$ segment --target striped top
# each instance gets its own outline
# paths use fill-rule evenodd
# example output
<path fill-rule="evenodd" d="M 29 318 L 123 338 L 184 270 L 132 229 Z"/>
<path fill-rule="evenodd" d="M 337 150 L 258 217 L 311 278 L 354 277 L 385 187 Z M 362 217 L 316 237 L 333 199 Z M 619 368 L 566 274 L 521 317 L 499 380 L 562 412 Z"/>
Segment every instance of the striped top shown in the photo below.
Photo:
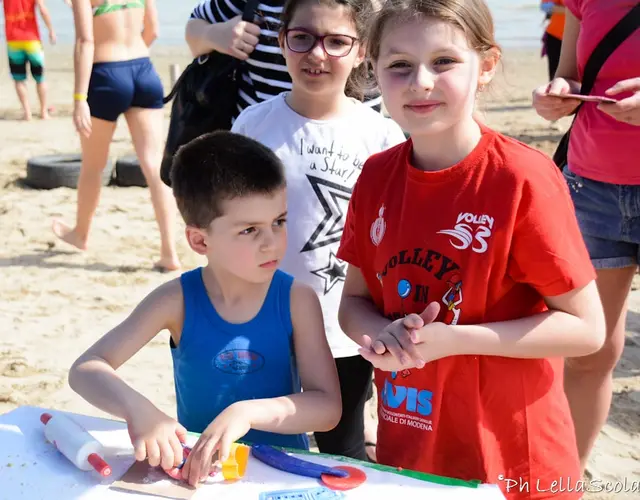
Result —
<path fill-rule="evenodd" d="M 261 102 L 282 92 L 291 89 L 292 85 L 281 50 L 278 43 L 278 33 L 281 25 L 280 16 L 283 10 L 284 0 L 261 0 L 257 9 L 257 15 L 262 18 L 261 31 L 258 44 L 247 60 L 246 70 L 242 74 L 237 104 L 238 113 L 250 105 Z M 192 10 L 191 19 L 201 19 L 211 23 L 225 22 L 243 13 L 247 0 L 203 0 Z M 365 101 L 373 107 L 379 109 L 381 98 L 379 94 L 374 94 Z"/>

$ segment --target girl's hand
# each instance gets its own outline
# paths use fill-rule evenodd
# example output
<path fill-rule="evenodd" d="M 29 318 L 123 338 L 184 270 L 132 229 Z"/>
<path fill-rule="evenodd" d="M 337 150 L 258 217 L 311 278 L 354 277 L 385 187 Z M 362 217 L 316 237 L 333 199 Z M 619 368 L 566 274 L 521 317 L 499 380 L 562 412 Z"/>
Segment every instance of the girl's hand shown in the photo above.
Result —
<path fill-rule="evenodd" d="M 164 469 L 170 469 L 181 464 L 183 457 L 183 449 L 181 444 L 185 442 L 187 432 L 185 428 L 176 421 L 149 403 L 143 407 L 138 407 L 134 416 L 127 418 L 128 430 L 134 450 L 136 460 L 141 461 L 148 459 L 149 464 L 154 467 L 159 465 Z"/>
<path fill-rule="evenodd" d="M 382 354 L 378 354 L 373 348 L 371 339 L 367 336 L 363 336 L 364 346 L 358 350 L 362 357 L 371 363 L 373 367 L 383 371 L 396 372 L 411 368 L 415 366 L 413 363 L 403 363 L 388 351 Z"/>
<path fill-rule="evenodd" d="M 621 81 L 609 89 L 604 93 L 611 96 L 624 92 L 633 92 L 633 95 L 614 103 L 600 103 L 597 108 L 619 121 L 640 127 L 640 77 Z"/>
<path fill-rule="evenodd" d="M 543 118 L 549 121 L 555 121 L 563 117 L 571 114 L 579 105 L 580 101 L 573 99 L 566 99 L 547 95 L 550 93 L 560 94 L 579 93 L 580 89 L 580 85 L 575 81 L 562 78 L 556 78 L 549 83 L 539 87 L 533 91 L 533 106 L 538 114 Z"/>
<path fill-rule="evenodd" d="M 258 43 L 260 32 L 260 27 L 256 24 L 248 22 L 242 20 L 242 16 L 239 15 L 224 23 L 225 30 L 217 33 L 219 33 L 217 40 L 213 40 L 213 45 L 217 47 L 217 50 L 233 57 L 237 59 L 244 60 L 248 59 L 249 55 L 255 48 Z"/>
<path fill-rule="evenodd" d="M 421 365 L 412 362 L 407 364 L 401 362 L 389 352 L 383 354 L 379 354 L 370 349 L 361 349 L 361 355 L 371 363 L 374 367 L 384 371 L 400 371 L 411 368 L 422 368 L 426 363 L 452 355 L 464 352 L 462 346 L 455 346 L 455 334 L 451 326 L 441 322 L 431 322 L 418 329 L 411 331 L 411 339 L 414 344 L 420 344 L 420 359 L 423 361 Z"/>
<path fill-rule="evenodd" d="M 240 401 L 231 405 L 218 415 L 215 419 L 204 431 L 192 449 L 182 469 L 182 477 L 193 486 L 208 477 L 212 466 L 216 462 L 224 462 L 229 456 L 232 444 L 243 437 L 251 429 L 251 423 L 249 417 L 249 411 L 246 406 L 249 402 Z"/>
<path fill-rule="evenodd" d="M 370 355 L 382 355 L 388 352 L 404 369 L 410 366 L 424 367 L 424 361 L 416 348 L 414 331 L 435 320 L 439 312 L 439 303 L 431 302 L 421 314 L 410 314 L 393 322 L 382 331 L 374 340 L 367 336 L 363 336 L 364 346 L 359 350 L 360 354 L 368 360 Z"/>
<path fill-rule="evenodd" d="M 89 106 L 86 100 L 78 100 L 74 102 L 73 120 L 77 132 L 87 138 L 91 135 L 92 128 L 91 125 L 91 118 Z"/>

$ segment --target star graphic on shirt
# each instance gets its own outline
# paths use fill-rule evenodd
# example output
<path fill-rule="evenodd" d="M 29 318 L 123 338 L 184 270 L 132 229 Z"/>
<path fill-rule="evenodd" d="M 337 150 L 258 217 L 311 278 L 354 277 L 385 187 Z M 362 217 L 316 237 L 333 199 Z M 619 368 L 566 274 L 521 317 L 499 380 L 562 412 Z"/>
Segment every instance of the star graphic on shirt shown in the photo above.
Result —
<path fill-rule="evenodd" d="M 340 281 L 344 282 L 346 275 L 346 263 L 338 259 L 334 253 L 330 251 L 328 265 L 323 268 L 311 271 L 311 273 L 323 279 L 324 279 L 324 295 L 326 295 L 330 292 L 334 285 Z"/>
<path fill-rule="evenodd" d="M 348 207 L 349 200 L 351 196 L 351 189 L 345 187 L 323 179 L 308 175 L 306 175 L 317 197 L 325 212 L 324 217 L 302 249 L 301 252 L 311 251 L 338 241 L 340 240 L 344 226 L 344 215 Z"/>

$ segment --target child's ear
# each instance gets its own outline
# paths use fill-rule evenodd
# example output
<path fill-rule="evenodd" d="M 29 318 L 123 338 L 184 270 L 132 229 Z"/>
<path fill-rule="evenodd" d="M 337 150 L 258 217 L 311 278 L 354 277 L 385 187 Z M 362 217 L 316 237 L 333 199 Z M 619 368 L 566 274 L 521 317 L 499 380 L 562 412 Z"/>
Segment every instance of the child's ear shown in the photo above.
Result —
<path fill-rule="evenodd" d="M 185 233 L 187 241 L 189 245 L 192 250 L 200 255 L 206 255 L 208 247 L 206 230 L 199 228 L 191 226 L 187 226 L 185 229 Z"/>
<path fill-rule="evenodd" d="M 364 62 L 366 55 L 366 48 L 363 44 L 359 44 L 358 47 L 358 53 L 356 59 L 354 63 L 354 68 L 357 67 Z"/>
<path fill-rule="evenodd" d="M 278 43 L 284 57 L 285 47 L 285 36 L 283 31 L 279 31 L 278 36 Z"/>
<path fill-rule="evenodd" d="M 498 48 L 492 48 L 481 56 L 480 67 L 480 72 L 478 80 L 478 87 L 482 88 L 488 85 L 492 80 L 495 75 L 501 54 Z"/>

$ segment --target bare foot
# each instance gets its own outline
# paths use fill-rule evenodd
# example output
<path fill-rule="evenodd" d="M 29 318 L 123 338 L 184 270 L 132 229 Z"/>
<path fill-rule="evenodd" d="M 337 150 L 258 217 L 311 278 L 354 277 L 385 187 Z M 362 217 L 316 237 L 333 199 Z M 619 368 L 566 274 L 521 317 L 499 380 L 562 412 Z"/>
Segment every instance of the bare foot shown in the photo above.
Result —
<path fill-rule="evenodd" d="M 52 106 L 49 106 L 49 107 L 43 110 L 41 110 L 41 118 L 42 120 L 46 120 L 50 119 L 52 113 L 53 114 L 55 110 L 56 109 Z"/>
<path fill-rule="evenodd" d="M 32 116 L 31 113 L 23 113 L 22 120 L 25 121 L 30 121 L 32 120 Z"/>
<path fill-rule="evenodd" d="M 153 269 L 162 272 L 168 272 L 177 270 L 181 268 L 180 262 L 177 256 L 170 257 L 163 257 L 154 264 Z"/>
<path fill-rule="evenodd" d="M 61 221 L 56 219 L 52 223 L 52 230 L 55 235 L 60 239 L 65 242 L 83 251 L 87 249 L 87 242 L 75 233 L 75 229 L 73 229 Z"/>

